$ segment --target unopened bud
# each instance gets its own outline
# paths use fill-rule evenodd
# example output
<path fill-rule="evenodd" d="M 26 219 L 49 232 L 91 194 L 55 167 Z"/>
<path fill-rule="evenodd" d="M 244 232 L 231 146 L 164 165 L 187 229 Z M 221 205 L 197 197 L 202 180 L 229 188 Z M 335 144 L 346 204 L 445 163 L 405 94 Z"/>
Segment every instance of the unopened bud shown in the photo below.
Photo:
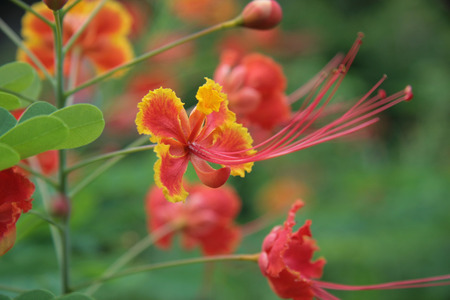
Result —
<path fill-rule="evenodd" d="M 241 15 L 243 20 L 242 25 L 244 27 L 263 30 L 272 28 L 279 24 L 282 19 L 282 10 L 280 6 L 277 1 L 271 0 L 255 0 L 247 4 L 243 11 Z"/>
<path fill-rule="evenodd" d="M 51 215 L 55 217 L 63 219 L 67 219 L 70 214 L 70 204 L 67 198 L 63 196 L 59 195 L 52 199 L 51 206 Z"/>
<path fill-rule="evenodd" d="M 43 1 L 47 6 L 49 8 L 54 11 L 59 10 L 69 1 L 67 0 L 43 0 Z"/>

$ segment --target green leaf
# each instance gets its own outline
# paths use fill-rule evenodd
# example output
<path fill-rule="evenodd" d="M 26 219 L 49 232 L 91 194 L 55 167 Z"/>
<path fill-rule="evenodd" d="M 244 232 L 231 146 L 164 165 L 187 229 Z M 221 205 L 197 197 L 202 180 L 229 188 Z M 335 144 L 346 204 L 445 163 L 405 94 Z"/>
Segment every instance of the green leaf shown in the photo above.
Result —
<path fill-rule="evenodd" d="M 61 297 L 55 298 L 58 300 L 93 300 L 95 299 L 91 297 L 83 294 L 81 293 L 71 293 L 73 294 L 65 295 Z"/>
<path fill-rule="evenodd" d="M 69 135 L 66 141 L 65 141 L 60 145 L 58 145 L 58 149 L 66 149 L 79 147 L 91 143 L 100 136 L 104 128 L 105 124 L 102 113 L 96 106 L 89 104 L 77 104 L 59 110 L 50 115 L 61 119 L 69 127 Z"/>
<path fill-rule="evenodd" d="M 8 110 L 11 110 L 16 109 L 21 107 L 21 102 L 20 102 L 18 97 L 14 95 L 8 93 L 2 92 L 0 92 L 0 107 L 2 107 Z"/>
<path fill-rule="evenodd" d="M 25 89 L 20 92 L 20 94 L 32 99 L 37 99 L 40 94 L 42 87 L 41 80 L 36 70 L 33 67 L 33 80 L 29 86 Z M 24 107 L 30 103 L 27 101 L 23 101 L 25 103 Z"/>
<path fill-rule="evenodd" d="M 29 64 L 22 62 L 13 62 L 7 64 L 0 67 L 0 87 L 11 90 L 15 92 L 20 92 L 28 88 L 32 84 L 35 77 L 35 72 L 33 68 Z"/>
<path fill-rule="evenodd" d="M 8 145 L 20 154 L 21 159 L 23 159 L 55 148 L 67 139 L 69 130 L 63 121 L 55 117 L 49 116 L 37 116 L 19 124 L 2 136 L 0 138 L 0 142 Z"/>
<path fill-rule="evenodd" d="M 14 298 L 14 300 L 53 300 L 55 299 L 55 295 L 50 292 L 46 290 L 33 290 L 24 293 Z"/>
<path fill-rule="evenodd" d="M 14 149 L 9 146 L 5 144 L 0 144 L 0 170 L 3 170 L 11 167 L 19 163 L 20 159 L 20 155 Z"/>
<path fill-rule="evenodd" d="M 57 108 L 50 104 L 49 103 L 40 101 L 41 102 L 36 102 L 30 105 L 25 111 L 22 115 L 19 120 L 19 123 L 22 123 L 27 120 L 36 116 L 43 115 L 49 115 L 58 110 L 57 109 Z"/>
<path fill-rule="evenodd" d="M 0 107 L 0 136 L 7 132 L 14 127 L 17 123 L 17 122 L 14 116 L 9 113 L 6 109 Z"/>
<path fill-rule="evenodd" d="M 0 300 L 12 300 L 12 298 L 8 297 L 9 296 L 1 295 L 0 293 Z"/>

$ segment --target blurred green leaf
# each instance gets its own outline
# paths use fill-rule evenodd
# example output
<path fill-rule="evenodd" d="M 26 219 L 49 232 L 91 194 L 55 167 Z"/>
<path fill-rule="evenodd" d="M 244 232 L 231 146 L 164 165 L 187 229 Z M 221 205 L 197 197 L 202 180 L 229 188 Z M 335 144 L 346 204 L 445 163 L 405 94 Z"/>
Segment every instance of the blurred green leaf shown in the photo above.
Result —
<path fill-rule="evenodd" d="M 49 115 L 58 110 L 57 109 L 57 108 L 50 104 L 49 103 L 40 101 L 32 104 L 28 107 L 22 115 L 19 120 L 19 123 L 22 123 L 27 120 L 36 116 L 45 115 Z"/>
<path fill-rule="evenodd" d="M 60 119 L 69 127 L 69 136 L 62 144 L 58 145 L 58 149 L 76 148 L 90 143 L 99 137 L 103 130 L 105 123 L 102 113 L 96 106 L 89 104 L 77 104 L 59 110 L 50 115 Z"/>
<path fill-rule="evenodd" d="M 24 293 L 14 298 L 14 300 L 51 300 L 55 299 L 55 295 L 50 292 L 46 290 L 33 290 Z"/>
<path fill-rule="evenodd" d="M 61 297 L 55 298 L 58 300 L 93 300 L 95 299 L 91 297 L 80 293 L 71 293 L 73 294 L 65 295 Z"/>
<path fill-rule="evenodd" d="M 35 78 L 35 72 L 33 68 L 29 64 L 22 62 L 13 62 L 7 64 L 0 67 L 0 87 L 11 90 L 16 92 L 20 92 L 30 87 L 33 82 Z"/>
<path fill-rule="evenodd" d="M 13 115 L 12 115 L 5 109 L 0 107 L 0 136 L 2 135 L 14 127 L 17 123 L 17 122 Z"/>
<path fill-rule="evenodd" d="M 13 299 L 9 297 L 4 295 L 0 295 L 0 300 L 11 300 Z"/>
<path fill-rule="evenodd" d="M 21 107 L 21 103 L 19 99 L 19 98 L 14 95 L 3 92 L 0 92 L 0 107 L 2 107 L 8 110 L 12 110 Z"/>
<path fill-rule="evenodd" d="M 32 69 L 33 75 L 33 80 L 29 86 L 25 89 L 20 92 L 20 94 L 32 99 L 37 99 L 41 92 L 42 87 L 41 80 L 38 74 L 34 68 Z M 30 103 L 27 101 L 23 101 L 22 99 L 21 103 L 22 101 L 21 107 L 28 105 Z"/>
<path fill-rule="evenodd" d="M 8 145 L 20 154 L 21 159 L 22 159 L 53 149 L 67 138 L 69 131 L 66 125 L 58 118 L 50 116 L 38 116 L 19 124 L 2 136 L 0 138 L 0 142 Z"/>
<path fill-rule="evenodd" d="M 4 144 L 0 144 L 0 170 L 3 170 L 13 166 L 17 164 L 20 160 L 20 156 L 14 149 L 9 146 Z"/>

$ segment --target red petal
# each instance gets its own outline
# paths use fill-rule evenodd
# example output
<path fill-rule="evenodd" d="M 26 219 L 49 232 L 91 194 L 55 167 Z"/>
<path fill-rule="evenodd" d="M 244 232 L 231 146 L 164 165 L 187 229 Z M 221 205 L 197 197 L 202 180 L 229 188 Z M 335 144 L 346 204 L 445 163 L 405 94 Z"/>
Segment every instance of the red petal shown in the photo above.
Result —
<path fill-rule="evenodd" d="M 217 170 L 213 168 L 204 160 L 194 155 L 191 155 L 191 161 L 193 165 L 197 175 L 203 184 L 212 188 L 217 188 L 223 185 L 228 179 L 230 175 L 231 169 L 228 167 L 224 167 Z"/>

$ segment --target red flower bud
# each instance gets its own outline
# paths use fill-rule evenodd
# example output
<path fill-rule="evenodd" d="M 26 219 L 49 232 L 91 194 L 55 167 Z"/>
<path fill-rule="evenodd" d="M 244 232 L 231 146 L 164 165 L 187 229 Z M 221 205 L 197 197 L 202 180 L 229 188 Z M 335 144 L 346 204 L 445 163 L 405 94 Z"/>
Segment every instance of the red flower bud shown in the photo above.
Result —
<path fill-rule="evenodd" d="M 279 24 L 282 18 L 282 10 L 280 6 L 277 1 L 271 0 L 254 0 L 248 4 L 244 9 L 241 16 L 243 20 L 242 26 L 249 28 L 263 30 L 272 28 Z"/>
<path fill-rule="evenodd" d="M 63 219 L 67 219 L 70 214 L 70 203 L 69 201 L 66 197 L 59 195 L 52 199 L 51 206 L 51 215 L 55 217 Z"/>
<path fill-rule="evenodd" d="M 43 1 L 48 7 L 49 8 L 54 11 L 59 10 L 66 4 L 68 0 L 43 0 Z"/>

